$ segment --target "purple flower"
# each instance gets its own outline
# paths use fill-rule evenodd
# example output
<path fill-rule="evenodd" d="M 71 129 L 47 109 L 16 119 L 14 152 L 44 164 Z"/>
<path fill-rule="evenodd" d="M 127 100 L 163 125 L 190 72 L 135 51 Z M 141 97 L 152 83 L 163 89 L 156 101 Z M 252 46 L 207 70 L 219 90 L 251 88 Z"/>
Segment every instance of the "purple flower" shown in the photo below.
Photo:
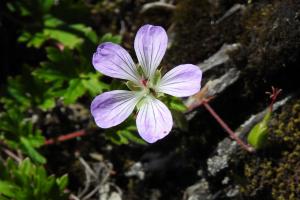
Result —
<path fill-rule="evenodd" d="M 148 142 L 152 143 L 166 136 L 172 130 L 173 121 L 171 113 L 164 103 L 156 98 L 160 96 L 164 93 L 178 97 L 185 97 L 190 96 L 196 93 L 200 90 L 201 84 L 202 72 L 197 66 L 190 64 L 179 65 L 168 72 L 161 78 L 157 69 L 164 55 L 167 48 L 168 38 L 165 30 L 161 26 L 144 25 L 137 32 L 134 43 L 134 48 L 140 65 L 136 65 L 127 51 L 119 45 L 108 42 L 99 45 L 93 56 L 92 62 L 95 69 L 104 74 L 111 77 L 128 80 L 127 84 L 132 91 L 118 90 L 107 92 L 97 96 L 93 101 L 91 105 L 91 112 L 97 125 L 102 128 L 107 128 L 115 126 L 127 119 L 137 105 L 138 111 L 136 122 L 138 131 L 141 137 Z"/>

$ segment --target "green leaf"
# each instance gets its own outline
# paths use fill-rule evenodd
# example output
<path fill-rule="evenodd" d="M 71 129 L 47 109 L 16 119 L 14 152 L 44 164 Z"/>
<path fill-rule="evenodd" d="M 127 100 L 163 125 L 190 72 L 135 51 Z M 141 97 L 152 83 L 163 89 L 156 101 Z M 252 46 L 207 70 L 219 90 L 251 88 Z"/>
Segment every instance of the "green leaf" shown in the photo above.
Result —
<path fill-rule="evenodd" d="M 43 34 L 38 32 L 39 33 L 37 33 L 34 35 L 28 40 L 27 47 L 31 47 L 40 48 L 45 41 L 49 39 L 48 38 L 47 36 Z"/>
<path fill-rule="evenodd" d="M 82 83 L 85 88 L 90 94 L 90 95 L 94 97 L 95 96 L 101 93 L 105 90 L 107 90 L 109 89 L 109 85 L 100 81 L 99 82 L 99 78 L 100 74 L 96 73 L 98 74 L 92 73 L 90 73 L 84 76 L 81 76 L 82 80 Z"/>
<path fill-rule="evenodd" d="M 21 77 L 16 77 L 15 79 L 11 78 L 8 78 L 8 89 L 7 87 L 8 92 L 17 102 L 21 103 L 27 107 L 30 105 L 30 100 L 26 94 L 24 86 L 25 85 L 21 83 Z"/>
<path fill-rule="evenodd" d="M 49 109 L 54 107 L 56 105 L 55 103 L 55 99 L 50 97 L 50 98 L 45 99 L 38 107 L 45 111 Z"/>
<path fill-rule="evenodd" d="M 32 34 L 26 31 L 25 31 L 22 33 L 21 34 L 18 39 L 18 42 L 26 42 L 30 40 L 32 36 Z"/>
<path fill-rule="evenodd" d="M 178 98 L 174 97 L 170 97 L 172 98 L 170 103 L 169 105 L 170 109 L 175 110 L 181 112 L 183 112 L 187 110 L 187 107 L 184 105 L 182 100 Z"/>
<path fill-rule="evenodd" d="M 90 41 L 94 42 L 92 43 L 97 43 L 98 38 L 96 32 L 95 33 L 91 27 L 88 27 L 83 24 L 73 24 L 69 26 L 71 27 L 70 28 L 77 31 L 82 32 L 86 38 L 90 39 Z"/>
<path fill-rule="evenodd" d="M 63 72 L 57 70 L 50 67 L 53 64 L 47 63 L 43 63 L 43 67 L 35 70 L 33 73 L 33 75 L 41 79 L 43 79 L 47 81 L 53 81 L 64 80 L 66 79 L 66 75 L 62 73 Z"/>
<path fill-rule="evenodd" d="M 123 137 L 119 134 L 115 132 L 110 131 L 106 131 L 105 134 L 106 138 L 112 142 L 113 143 L 117 145 L 127 144 L 129 143 L 128 139 L 127 139 Z"/>
<path fill-rule="evenodd" d="M 15 198 L 15 191 L 16 193 L 17 188 L 13 183 L 6 181 L 1 181 L 0 179 L 0 195 L 2 194 L 9 197 L 14 198 Z"/>
<path fill-rule="evenodd" d="M 82 43 L 84 41 L 83 38 L 81 38 L 77 36 L 76 35 L 69 32 L 64 31 L 59 29 L 55 29 L 45 28 L 43 31 L 44 34 L 49 37 L 58 41 L 63 44 L 63 45 L 72 49 L 73 49 L 78 45 Z"/>
<path fill-rule="evenodd" d="M 59 187 L 60 191 L 62 191 L 67 187 L 69 179 L 68 181 L 68 175 L 66 174 L 61 177 L 56 179 L 56 181 Z"/>
<path fill-rule="evenodd" d="M 44 25 L 47 27 L 55 28 L 57 27 L 66 24 L 63 21 L 57 18 L 50 15 L 45 15 L 44 18 Z"/>
<path fill-rule="evenodd" d="M 1 98 L 1 102 L 5 104 L 4 107 L 9 110 L 12 107 L 18 107 L 18 110 L 24 111 L 29 109 L 29 107 L 41 107 L 46 108 L 50 108 L 54 106 L 56 95 L 54 91 L 58 85 L 56 84 L 62 84 L 57 81 L 51 85 L 48 83 L 42 80 L 37 76 L 41 74 L 33 75 L 29 68 L 25 68 L 21 75 L 13 78 L 8 78 L 7 94 L 5 97 Z"/>
<path fill-rule="evenodd" d="M 48 177 L 46 181 L 42 182 L 44 183 L 43 186 L 44 190 L 48 192 L 52 190 L 51 189 L 54 185 L 56 183 L 55 180 L 56 182 L 55 177 L 56 176 L 52 175 Z M 43 169 L 44 171 L 44 168 Z"/>
<path fill-rule="evenodd" d="M 106 130 L 105 133 L 105 137 L 115 144 L 117 145 L 128 144 L 131 142 L 135 142 L 134 143 L 143 145 L 148 144 L 143 140 L 141 139 L 137 133 L 137 129 L 135 125 L 133 125 L 135 121 L 131 118 L 129 118 L 126 122 L 118 126 L 111 129 Z"/>
<path fill-rule="evenodd" d="M 51 7 L 55 5 L 55 0 L 41 0 L 39 1 L 41 6 L 41 10 L 46 13 L 47 12 L 51 9 Z"/>
<path fill-rule="evenodd" d="M 188 131 L 188 122 L 184 114 L 181 112 L 177 110 L 173 110 L 171 109 L 172 114 L 174 122 L 177 127 L 183 131 Z"/>
<path fill-rule="evenodd" d="M 81 79 L 74 79 L 69 82 L 69 86 L 66 90 L 63 96 L 64 102 L 67 104 L 74 103 L 77 99 L 78 98 L 84 94 L 85 90 L 85 88 L 83 84 Z"/>
<path fill-rule="evenodd" d="M 46 160 L 39 152 L 34 149 L 31 143 L 27 138 L 22 137 L 21 136 L 20 141 L 26 153 L 35 161 L 39 163 L 43 163 L 42 164 L 46 163 Z"/>
<path fill-rule="evenodd" d="M 115 44 L 120 44 L 122 40 L 122 37 L 120 35 L 116 35 L 114 36 L 110 33 L 105 33 L 107 34 L 103 35 L 99 43 L 108 42 L 117 43 Z"/>
<path fill-rule="evenodd" d="M 45 167 L 42 165 L 37 165 L 31 162 L 30 159 L 26 158 L 19 165 L 15 162 L 10 159 L 6 160 L 6 170 L 9 171 L 8 176 L 1 177 L 0 186 L 0 200 L 5 200 L 1 197 L 7 197 L 11 200 L 44 200 L 48 199 L 63 200 L 67 200 L 69 195 L 65 193 L 65 190 L 68 180 L 67 176 L 65 175 L 57 179 L 54 175 L 48 177 Z"/>
<path fill-rule="evenodd" d="M 25 175 L 29 175 L 32 170 L 33 170 L 32 165 L 29 158 L 26 158 L 26 160 L 25 158 L 19 166 L 19 169 L 21 173 L 21 174 Z"/>
<path fill-rule="evenodd" d="M 66 59 L 64 59 L 65 57 L 64 53 L 62 53 L 62 51 L 57 48 L 51 47 L 47 47 L 46 50 L 48 59 L 53 62 L 59 62 Z"/>
<path fill-rule="evenodd" d="M 12 200 L 8 197 L 5 197 L 0 194 L 0 200 Z"/>
<path fill-rule="evenodd" d="M 3 162 L 0 162 L 0 180 L 3 180 L 4 179 L 9 175 L 6 168 L 8 166 L 5 166 Z M 1 141 L 1 137 L 0 139 Z"/>
<path fill-rule="evenodd" d="M 79 71 L 82 64 L 83 63 L 77 63 L 74 58 L 74 54 L 70 49 L 66 48 L 62 51 L 56 48 L 51 47 L 46 49 L 47 53 L 47 57 L 48 57 L 50 61 L 42 62 L 41 64 L 41 68 L 39 68 L 32 72 L 33 75 L 39 79 L 43 80 L 47 82 L 52 82 L 51 84 L 56 87 L 62 87 L 63 83 L 72 79 L 78 79 L 79 75 L 78 71 Z M 75 68 L 72 66 L 76 66 Z M 80 62 L 82 61 L 81 59 Z"/>
<path fill-rule="evenodd" d="M 119 132 L 118 133 L 120 136 L 125 138 L 138 144 L 146 145 L 145 144 L 147 143 L 143 140 L 138 136 L 137 137 L 137 133 L 136 131 L 134 132 L 127 130 L 123 130 L 122 132 L 122 130 Z"/>
<path fill-rule="evenodd" d="M 43 135 L 42 137 L 42 132 L 41 134 L 40 130 L 34 130 L 34 134 L 33 132 L 32 135 L 30 135 L 27 137 L 30 142 L 31 146 L 34 146 L 32 147 L 36 148 L 40 147 L 45 144 L 45 139 Z M 33 131 L 33 128 L 30 129 Z"/>
<path fill-rule="evenodd" d="M 25 16 L 23 17 L 31 15 L 31 11 L 27 8 L 24 6 L 20 6 L 19 8 L 20 10 L 19 11 L 21 16 Z"/>

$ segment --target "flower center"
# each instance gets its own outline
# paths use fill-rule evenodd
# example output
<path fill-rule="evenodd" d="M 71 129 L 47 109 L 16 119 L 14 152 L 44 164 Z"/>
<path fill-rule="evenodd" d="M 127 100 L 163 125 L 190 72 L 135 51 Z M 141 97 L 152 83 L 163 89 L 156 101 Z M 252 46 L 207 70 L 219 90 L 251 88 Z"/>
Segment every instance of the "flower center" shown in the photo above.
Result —
<path fill-rule="evenodd" d="M 146 87 L 147 87 L 148 80 L 146 79 L 142 79 L 141 81 L 143 86 Z"/>
<path fill-rule="evenodd" d="M 147 95 L 150 94 L 152 94 L 155 98 L 157 95 L 157 94 L 155 90 L 152 86 L 152 83 L 147 79 L 142 79 L 141 82 L 144 87 L 144 91 L 145 91 Z"/>
<path fill-rule="evenodd" d="M 157 95 L 156 91 L 152 88 L 149 88 L 149 93 L 153 95 L 155 98 Z"/>

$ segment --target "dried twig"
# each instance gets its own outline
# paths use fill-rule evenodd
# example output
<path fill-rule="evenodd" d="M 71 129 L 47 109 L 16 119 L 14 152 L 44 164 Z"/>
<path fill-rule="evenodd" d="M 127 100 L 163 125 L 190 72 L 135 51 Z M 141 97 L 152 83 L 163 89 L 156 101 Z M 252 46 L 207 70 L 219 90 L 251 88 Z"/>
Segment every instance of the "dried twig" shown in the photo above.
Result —
<path fill-rule="evenodd" d="M 69 197 L 70 200 L 80 200 L 76 195 L 72 194 L 70 194 Z"/>
<path fill-rule="evenodd" d="M 101 186 L 102 185 L 97 185 L 94 189 L 83 197 L 82 200 L 86 200 L 91 198 L 94 194 L 98 192 Z"/>
<path fill-rule="evenodd" d="M 92 198 L 97 192 L 99 196 L 104 195 L 105 195 L 107 191 L 105 191 L 105 194 L 102 194 L 101 188 L 105 188 L 108 186 L 113 186 L 117 190 L 119 194 L 121 194 L 120 190 L 117 186 L 112 183 L 108 181 L 112 171 L 112 167 L 111 163 L 102 162 L 98 163 L 97 163 L 96 167 L 92 168 L 82 157 L 79 157 L 79 160 L 83 167 L 86 175 L 85 185 L 83 190 L 78 194 L 78 198 L 82 200 L 87 200 Z M 93 182 L 93 186 L 91 185 Z"/>
<path fill-rule="evenodd" d="M 176 7 L 175 5 L 169 3 L 158 1 L 156 2 L 152 2 L 144 4 L 142 8 L 141 9 L 140 13 L 142 13 L 147 12 L 147 11 L 152 9 L 163 8 L 167 10 L 173 11 Z"/>
<path fill-rule="evenodd" d="M 8 156 L 12 158 L 19 163 L 21 163 L 22 159 L 20 158 L 11 151 L 9 149 L 3 148 L 3 152 L 7 154 Z"/>
<path fill-rule="evenodd" d="M 238 11 L 241 11 L 239 10 L 244 11 L 246 8 L 246 6 L 242 4 L 236 4 L 234 5 L 220 18 L 216 21 L 211 23 L 214 24 L 218 24 L 235 13 Z"/>
<path fill-rule="evenodd" d="M 0 145 L 2 150 L 5 154 L 13 159 L 19 163 L 21 163 L 22 159 L 23 158 L 21 158 L 12 151 L 11 151 L 7 145 L 8 144 L 6 144 L 2 141 L 0 141 Z"/>
<path fill-rule="evenodd" d="M 91 176 L 94 176 L 92 177 L 97 178 L 96 174 L 94 172 L 91 168 L 82 157 L 79 157 L 79 160 L 82 165 L 84 168 L 85 174 L 86 176 L 85 185 L 83 189 L 78 195 L 79 198 L 82 198 L 86 193 L 89 189 L 91 182 Z"/>

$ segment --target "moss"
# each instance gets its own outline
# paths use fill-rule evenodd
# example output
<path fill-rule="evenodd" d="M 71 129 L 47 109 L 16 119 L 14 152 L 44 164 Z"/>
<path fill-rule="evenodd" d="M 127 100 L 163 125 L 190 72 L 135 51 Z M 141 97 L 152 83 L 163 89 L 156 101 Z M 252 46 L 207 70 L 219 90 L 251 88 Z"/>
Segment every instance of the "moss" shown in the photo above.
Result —
<path fill-rule="evenodd" d="M 239 41 L 244 48 L 241 52 L 232 56 L 237 68 L 242 70 L 244 78 L 244 95 L 256 95 L 258 91 L 265 90 L 265 87 L 269 87 L 269 85 L 279 85 L 288 89 L 292 89 L 296 87 L 295 82 L 298 82 L 298 78 L 294 75 L 298 67 L 299 59 L 298 55 L 299 55 L 300 38 L 299 34 L 300 30 L 300 24 L 298 12 L 300 8 L 300 2 L 296 0 L 290 0 L 284 1 L 277 0 L 273 1 L 259 1 L 248 6 L 242 20 L 243 33 L 239 37 Z M 288 76 L 290 81 L 286 81 Z"/>
<path fill-rule="evenodd" d="M 279 115 L 274 118 L 271 124 L 269 140 L 272 145 L 269 149 L 262 153 L 257 155 L 249 156 L 244 168 L 244 174 L 247 179 L 247 184 L 242 187 L 242 193 L 246 196 L 258 196 L 263 193 L 270 193 L 273 199 L 280 200 L 293 200 L 300 199 L 300 120 L 300 100 L 292 102 L 283 109 Z"/>

